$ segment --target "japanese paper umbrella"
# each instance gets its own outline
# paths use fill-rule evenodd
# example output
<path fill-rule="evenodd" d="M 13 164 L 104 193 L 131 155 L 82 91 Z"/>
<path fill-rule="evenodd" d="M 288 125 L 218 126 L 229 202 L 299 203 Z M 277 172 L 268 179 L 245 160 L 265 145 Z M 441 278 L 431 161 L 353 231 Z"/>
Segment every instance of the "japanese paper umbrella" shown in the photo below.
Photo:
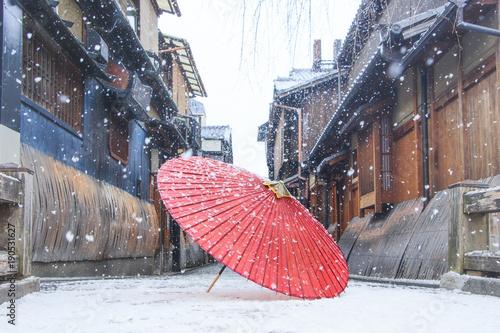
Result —
<path fill-rule="evenodd" d="M 281 190 L 279 186 L 243 169 L 218 161 L 201 157 L 181 158 L 168 160 L 159 170 L 157 179 L 159 192 L 164 203 L 172 216 L 183 229 L 206 251 L 230 269 L 262 286 L 284 294 L 304 298 L 334 297 L 344 290 L 348 281 L 348 270 L 346 262 L 339 248 L 325 229 L 295 198 L 289 196 L 284 185 Z"/>

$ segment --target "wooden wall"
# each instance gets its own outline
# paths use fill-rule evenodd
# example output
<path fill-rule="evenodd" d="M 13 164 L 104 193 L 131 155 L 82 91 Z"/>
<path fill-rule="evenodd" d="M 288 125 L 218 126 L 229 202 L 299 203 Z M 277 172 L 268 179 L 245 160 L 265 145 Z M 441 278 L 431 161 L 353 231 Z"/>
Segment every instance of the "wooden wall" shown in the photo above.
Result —
<path fill-rule="evenodd" d="M 305 160 L 316 143 L 335 111 L 337 106 L 337 93 L 335 81 L 329 81 L 329 84 L 321 84 L 306 91 L 307 96 L 301 107 L 302 109 L 303 132 L 302 141 L 303 145 L 302 154 L 302 160 Z"/>
<path fill-rule="evenodd" d="M 187 84 L 182 73 L 181 65 L 178 61 L 174 59 L 172 67 L 172 79 L 173 77 L 172 91 L 173 99 L 178 109 L 180 114 L 188 115 L 190 114 L 189 103 L 189 89 Z"/>
<path fill-rule="evenodd" d="M 497 91 L 496 72 L 493 72 L 466 91 L 464 98 L 464 108 L 468 115 L 468 121 L 469 127 L 465 126 L 467 129 L 467 135 L 469 142 L 470 178 L 475 179 L 480 179 L 495 175 L 500 173 L 500 112 L 497 100 Z"/>
<path fill-rule="evenodd" d="M 158 54 L 158 18 L 155 11 L 151 0 L 140 0 L 140 40 L 143 45 L 144 49 L 148 51 L 152 51 Z"/>
<path fill-rule="evenodd" d="M 445 189 L 449 185 L 467 179 L 480 180 L 498 174 L 500 170 L 500 113 L 496 99 L 496 70 L 470 84 L 461 96 L 454 98 L 442 107 L 436 109 L 431 116 L 431 146 L 434 148 L 430 155 L 433 189 L 437 191 Z"/>
<path fill-rule="evenodd" d="M 418 149 L 419 145 L 415 133 L 415 128 L 404 133 L 399 137 L 395 137 L 393 141 L 393 173 L 394 177 L 393 184 L 392 199 L 395 204 L 409 200 L 418 197 L 418 181 L 420 177 L 418 166 L 419 161 L 418 157 L 420 153 Z"/>
<path fill-rule="evenodd" d="M 97 81 L 93 79 L 86 79 L 84 86 L 85 93 L 84 95 L 82 127 L 81 134 L 75 131 L 53 117 L 44 109 L 27 99 L 23 97 L 21 124 L 21 142 L 30 146 L 40 151 L 44 154 L 52 157 L 91 176 L 120 188 L 135 196 L 139 195 L 144 200 L 149 199 L 149 187 L 150 151 L 144 147 L 147 135 L 146 129 L 138 122 L 133 120 L 129 121 L 129 152 L 130 156 L 128 165 L 124 165 L 117 160 L 111 157 L 109 145 L 109 122 L 110 102 L 106 100 L 105 92 Z"/>

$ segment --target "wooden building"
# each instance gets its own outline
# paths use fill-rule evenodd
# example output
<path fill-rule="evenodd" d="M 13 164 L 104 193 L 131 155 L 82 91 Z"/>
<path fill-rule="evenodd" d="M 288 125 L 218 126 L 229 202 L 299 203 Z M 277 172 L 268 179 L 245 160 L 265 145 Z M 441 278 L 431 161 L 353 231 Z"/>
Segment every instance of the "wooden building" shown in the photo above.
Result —
<path fill-rule="evenodd" d="M 202 148 L 201 155 L 204 157 L 222 161 L 223 162 L 233 164 L 232 130 L 229 126 L 218 126 L 202 126 L 201 132 Z"/>
<path fill-rule="evenodd" d="M 499 22 L 497 1 L 482 0 L 464 1 L 420 1 L 417 6 L 412 0 L 388 1 L 364 0 L 361 4 L 338 56 L 339 67 L 347 74 L 341 82 L 340 102 L 330 112 L 331 116 L 302 161 L 309 189 L 323 188 L 308 194 L 306 201 L 312 211 L 339 241 L 353 274 L 395 278 L 436 279 L 449 270 L 453 257 L 458 255 L 451 245 L 458 235 L 448 234 L 455 222 L 449 186 L 466 181 L 497 186 L 500 180 L 500 112 L 498 96 Z M 498 251 L 499 229 L 491 222 L 488 227 L 487 243 L 482 250 Z M 500 274 L 498 267 L 485 274 Z M 274 178 L 285 178 L 275 173 Z"/>
<path fill-rule="evenodd" d="M 2 36 L 0 136 L 0 163 L 13 163 L 33 172 L 32 227 L 32 274 L 39 276 L 130 275 L 155 273 L 205 261 L 205 253 L 186 242 L 165 213 L 155 189 L 155 172 L 164 161 L 200 145 L 199 126 L 189 111 L 189 98 L 206 94 L 187 41 L 158 33 L 158 17 L 164 12 L 181 16 L 176 0 L 113 0 L 98 2 L 87 0 L 21 0 L 16 2 L 2 1 Z M 170 255 L 172 248 L 178 250 L 184 247 L 191 247 L 188 259 Z M 2 224 L 9 217 L 2 213 Z"/>
<path fill-rule="evenodd" d="M 309 196 L 309 192 L 318 190 L 316 186 L 308 187 L 308 180 L 309 174 L 302 164 L 307 158 L 310 151 L 326 126 L 337 105 L 337 84 L 339 77 L 336 61 L 321 59 L 321 40 L 315 40 L 314 45 L 314 57 L 312 67 L 307 69 L 293 69 L 287 77 L 280 77 L 274 80 L 274 95 L 269 114 L 269 122 L 259 128 L 259 136 L 266 141 L 267 162 L 270 179 L 276 179 L 283 180 L 292 193 L 304 203 Z M 316 216 L 323 215 L 323 210 L 314 212 Z M 335 42 L 337 49 L 340 44 Z"/>

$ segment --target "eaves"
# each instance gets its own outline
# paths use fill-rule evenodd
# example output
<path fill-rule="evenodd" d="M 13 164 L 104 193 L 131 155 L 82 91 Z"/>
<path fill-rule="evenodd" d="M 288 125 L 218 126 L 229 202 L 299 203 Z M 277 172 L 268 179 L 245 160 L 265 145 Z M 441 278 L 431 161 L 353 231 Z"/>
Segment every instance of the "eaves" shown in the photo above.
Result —
<path fill-rule="evenodd" d="M 316 86 L 329 81 L 332 81 L 338 78 L 338 70 L 333 72 L 329 72 L 322 76 L 309 81 L 299 83 L 291 87 L 277 91 L 276 92 L 276 98 L 283 98 L 306 89 Z M 343 75 L 344 73 L 340 73 Z"/>

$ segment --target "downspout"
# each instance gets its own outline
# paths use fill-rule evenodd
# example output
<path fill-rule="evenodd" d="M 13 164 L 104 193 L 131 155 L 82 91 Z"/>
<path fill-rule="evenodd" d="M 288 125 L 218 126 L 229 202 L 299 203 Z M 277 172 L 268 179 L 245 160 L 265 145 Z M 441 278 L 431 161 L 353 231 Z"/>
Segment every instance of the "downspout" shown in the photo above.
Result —
<path fill-rule="evenodd" d="M 463 14 L 463 10 L 465 6 L 465 3 L 458 1 L 457 6 L 459 7 L 457 15 L 457 28 L 459 28 L 471 31 L 492 35 L 498 37 L 500 37 L 500 30 L 494 29 L 487 27 L 482 26 L 475 24 L 469 23 L 464 21 Z"/>
<path fill-rule="evenodd" d="M 421 66 L 420 70 L 421 86 L 421 111 L 422 143 L 423 177 L 423 189 L 424 199 L 423 208 L 425 208 L 429 202 L 430 198 L 429 163 L 429 154 L 428 131 L 428 127 L 427 98 L 427 68 Z"/>

